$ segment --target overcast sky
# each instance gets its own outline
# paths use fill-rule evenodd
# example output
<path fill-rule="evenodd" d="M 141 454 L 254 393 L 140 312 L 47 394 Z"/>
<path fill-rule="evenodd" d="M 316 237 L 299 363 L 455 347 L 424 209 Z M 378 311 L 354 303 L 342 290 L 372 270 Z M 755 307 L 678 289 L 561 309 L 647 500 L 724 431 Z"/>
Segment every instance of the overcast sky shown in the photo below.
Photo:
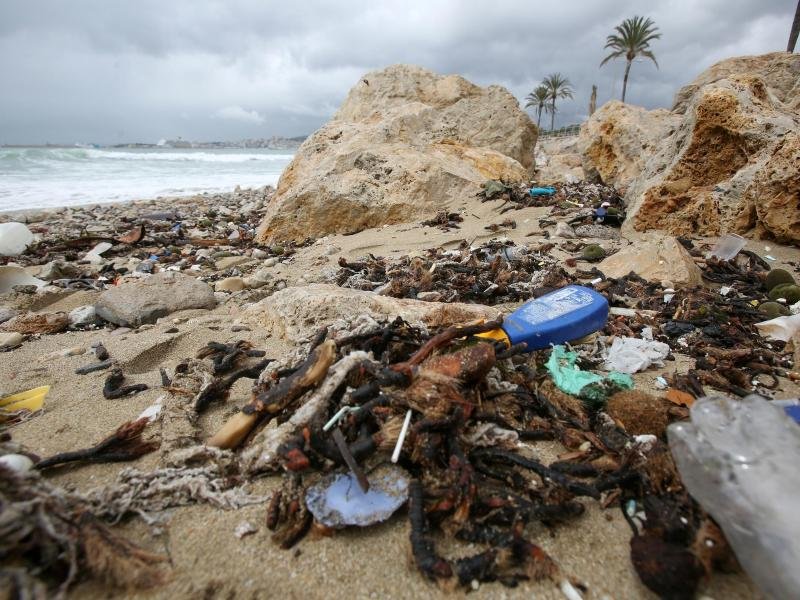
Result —
<path fill-rule="evenodd" d="M 627 101 L 649 107 L 670 107 L 675 90 L 720 58 L 784 50 L 797 0 L 562 0 L 539 2 L 532 0 L 451 1 L 425 0 L 238 1 L 164 0 L 0 0 L 0 143 L 157 141 L 160 137 L 211 140 L 308 134 L 327 120 L 363 73 L 394 63 L 416 63 L 440 73 L 458 73 L 479 84 L 503 84 L 521 100 L 548 73 L 559 71 L 572 81 L 576 99 L 560 103 L 557 125 L 575 122 L 585 117 L 592 83 L 598 86 L 598 105 L 620 94 L 624 61 L 615 61 L 599 69 L 606 37 L 623 18 L 639 14 L 653 18 L 663 36 L 651 45 L 661 69 L 648 62 L 633 63 Z"/>

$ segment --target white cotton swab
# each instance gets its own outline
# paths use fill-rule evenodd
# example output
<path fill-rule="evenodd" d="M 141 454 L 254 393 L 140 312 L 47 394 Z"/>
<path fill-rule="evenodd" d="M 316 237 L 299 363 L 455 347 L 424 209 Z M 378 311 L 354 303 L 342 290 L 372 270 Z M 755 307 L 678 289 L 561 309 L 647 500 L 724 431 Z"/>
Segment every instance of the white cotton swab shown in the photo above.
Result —
<path fill-rule="evenodd" d="M 413 410 L 409 409 L 406 414 L 398 439 L 391 458 L 391 462 L 396 464 L 399 459 L 400 454 L 407 432 L 410 422 Z"/>

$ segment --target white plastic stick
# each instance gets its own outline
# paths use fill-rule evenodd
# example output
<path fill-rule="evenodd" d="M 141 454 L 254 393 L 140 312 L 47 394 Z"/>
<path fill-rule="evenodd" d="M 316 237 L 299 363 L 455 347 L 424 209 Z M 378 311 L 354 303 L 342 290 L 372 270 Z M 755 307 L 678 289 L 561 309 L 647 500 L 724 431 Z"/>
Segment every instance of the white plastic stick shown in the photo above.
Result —
<path fill-rule="evenodd" d="M 398 439 L 391 458 L 391 462 L 396 464 L 399 459 L 400 454 L 407 432 L 410 422 L 413 410 L 409 409 L 406 414 L 403 425 L 400 432 Z"/>

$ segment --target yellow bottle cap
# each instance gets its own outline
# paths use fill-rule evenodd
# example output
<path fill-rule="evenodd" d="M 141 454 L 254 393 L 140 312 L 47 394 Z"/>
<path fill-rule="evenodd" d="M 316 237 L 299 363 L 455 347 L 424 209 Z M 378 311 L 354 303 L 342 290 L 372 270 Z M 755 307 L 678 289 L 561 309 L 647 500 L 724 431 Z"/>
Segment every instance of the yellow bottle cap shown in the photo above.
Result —
<path fill-rule="evenodd" d="M 476 334 L 476 337 L 486 338 L 503 342 L 507 347 L 511 346 L 510 340 L 506 333 L 501 329 L 495 329 L 482 333 Z"/>

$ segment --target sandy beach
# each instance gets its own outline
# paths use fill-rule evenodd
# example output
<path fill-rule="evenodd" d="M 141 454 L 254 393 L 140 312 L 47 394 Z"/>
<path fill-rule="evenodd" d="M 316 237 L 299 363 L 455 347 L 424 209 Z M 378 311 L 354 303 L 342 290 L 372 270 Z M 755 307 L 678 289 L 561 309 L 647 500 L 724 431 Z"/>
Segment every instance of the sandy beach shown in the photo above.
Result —
<path fill-rule="evenodd" d="M 284 552 L 271 543 L 265 527 L 265 503 L 230 512 L 203 505 L 168 510 L 162 526 L 151 527 L 134 517 L 114 528 L 144 547 L 169 556 L 169 583 L 150 591 L 125 593 L 125 597 L 172 598 L 261 598 L 265 597 L 328 598 L 333 588 L 340 597 L 447 597 L 417 574 L 409 559 L 408 526 L 404 509 L 380 526 L 342 531 L 330 537 L 309 536 L 294 549 Z M 42 385 L 52 385 L 43 413 L 10 429 L 13 439 L 41 457 L 80 447 L 101 439 L 118 424 L 135 418 L 161 395 L 159 367 L 170 371 L 208 342 L 248 341 L 274 359 L 292 350 L 295 340 L 281 339 L 248 320 L 244 310 L 258 290 L 224 295 L 216 309 L 175 312 L 153 324 L 131 329 L 110 326 L 31 337 L 21 347 L 0 355 L 0 396 Z M 486 223 L 501 222 L 498 210 L 502 203 L 475 201 L 451 207 L 465 216 L 460 228 L 449 232 L 413 224 L 391 225 L 351 235 L 330 235 L 273 266 L 274 278 L 290 287 L 318 281 L 340 256 L 352 261 L 370 253 L 388 256 L 409 254 L 436 247 L 455 247 L 464 239 L 474 244 L 503 237 L 525 246 L 545 242 L 537 223 L 550 209 L 528 208 L 511 212 L 518 227 L 493 233 L 485 230 Z M 587 586 L 586 598 L 655 598 L 639 581 L 628 558 L 630 531 L 618 508 L 601 509 L 595 501 L 586 501 L 587 513 L 574 522 L 551 531 L 539 524 L 530 534 L 574 580 Z M 100 392 L 106 372 L 77 376 L 74 369 L 90 362 L 89 351 L 94 342 L 102 342 L 121 367 L 130 383 L 147 383 L 151 388 L 136 396 L 106 401 Z M 47 475 L 52 483 L 83 492 L 111 481 L 126 464 L 105 464 L 60 468 Z M 716 574 L 702 586 L 705 596 L 715 598 L 758 598 L 758 592 L 742 573 L 729 575 Z M 65 291 L 38 296 L 31 307 L 42 314 L 69 310 L 95 302 L 100 291 Z M 249 380 L 239 380 L 226 404 L 214 407 L 198 421 L 205 438 L 249 399 Z M 561 598 L 561 593 L 551 582 L 524 583 L 515 589 L 483 584 L 474 597 Z M 637 387 L 651 391 L 657 374 L 688 368 L 690 362 L 678 356 L 676 362 L 635 375 Z M 97 582 L 82 582 L 71 591 L 71 597 L 100 598 L 120 595 Z M 250 492 L 267 498 L 281 480 L 275 475 L 260 477 L 247 484 Z M 565 450 L 555 442 L 531 442 L 532 452 L 548 463 Z M 797 249 L 769 244 L 776 267 L 798 259 Z M 132 213 L 184 207 L 163 201 L 116 207 Z M 158 466 L 158 452 L 135 461 L 135 467 L 145 470 Z M 249 522 L 259 531 L 240 540 L 233 532 L 241 522 Z M 776 397 L 793 397 L 799 390 L 783 379 Z M 244 272 L 258 267 L 264 260 L 249 258 L 250 262 L 236 267 Z M 625 247 L 628 240 L 596 240 L 613 248 Z M 765 242 L 749 241 L 748 248 L 763 254 Z M 18 294 L 3 304 L 13 308 L 26 298 Z M 210 279 L 219 278 L 213 267 L 204 267 L 201 274 Z M 252 248 L 231 247 L 232 254 L 252 254 Z M 570 256 L 556 246 L 552 253 L 560 259 Z M 475 550 L 466 544 L 454 551 L 467 554 Z M 74 348 L 75 355 L 63 356 L 63 350 Z M 695 243 L 714 244 L 713 238 Z"/>

